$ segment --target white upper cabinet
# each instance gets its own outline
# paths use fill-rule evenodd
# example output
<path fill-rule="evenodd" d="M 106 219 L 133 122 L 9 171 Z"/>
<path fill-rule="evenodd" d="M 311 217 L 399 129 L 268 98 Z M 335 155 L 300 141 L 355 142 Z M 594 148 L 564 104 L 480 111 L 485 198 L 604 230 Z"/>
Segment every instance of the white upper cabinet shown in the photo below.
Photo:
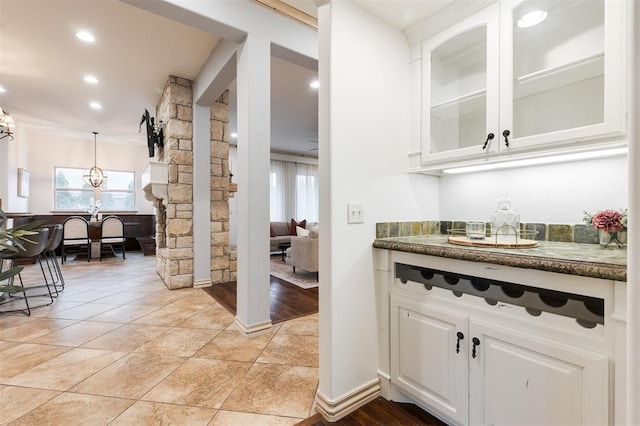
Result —
<path fill-rule="evenodd" d="M 627 2 L 598 0 L 501 0 L 422 43 L 421 170 L 438 170 L 449 166 L 524 157 L 571 150 L 588 150 L 613 141 L 623 141 L 626 131 L 626 110 Z"/>

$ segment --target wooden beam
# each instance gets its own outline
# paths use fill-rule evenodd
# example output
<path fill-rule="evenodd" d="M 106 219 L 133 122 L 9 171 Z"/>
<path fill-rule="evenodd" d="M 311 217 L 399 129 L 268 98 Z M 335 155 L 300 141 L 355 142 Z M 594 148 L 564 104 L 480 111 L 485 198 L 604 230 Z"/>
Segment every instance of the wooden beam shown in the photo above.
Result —
<path fill-rule="evenodd" d="M 306 13 L 301 10 L 290 5 L 281 0 L 251 0 L 274 11 L 315 29 L 319 28 L 317 18 L 316 18 Z"/>

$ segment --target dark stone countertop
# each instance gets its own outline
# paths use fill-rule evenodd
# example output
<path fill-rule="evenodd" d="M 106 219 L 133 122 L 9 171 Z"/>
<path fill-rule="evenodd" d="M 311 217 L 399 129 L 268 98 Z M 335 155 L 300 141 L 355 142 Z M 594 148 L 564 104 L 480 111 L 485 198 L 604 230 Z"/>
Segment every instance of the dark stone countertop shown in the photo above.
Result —
<path fill-rule="evenodd" d="M 621 249 L 602 249 L 596 244 L 585 244 L 539 241 L 537 247 L 531 248 L 510 248 L 476 247 L 451 244 L 447 242 L 447 235 L 426 235 L 420 236 L 385 238 L 378 238 L 374 242 L 372 247 L 469 261 L 492 263 L 501 265 L 575 275 L 626 282 L 627 272 L 627 250 Z"/>

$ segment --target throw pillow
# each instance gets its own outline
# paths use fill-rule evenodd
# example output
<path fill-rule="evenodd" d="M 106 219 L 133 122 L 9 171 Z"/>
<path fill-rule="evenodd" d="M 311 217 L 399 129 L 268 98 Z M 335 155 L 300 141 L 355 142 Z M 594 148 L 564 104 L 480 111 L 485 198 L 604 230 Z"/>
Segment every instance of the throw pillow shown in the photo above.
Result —
<path fill-rule="evenodd" d="M 319 229 L 318 225 L 314 225 L 309 231 L 309 238 L 311 238 L 315 239 L 319 238 Z"/>
<path fill-rule="evenodd" d="M 296 233 L 298 237 L 308 237 L 310 232 L 311 231 L 307 230 L 306 229 L 299 226 L 297 226 L 296 229 Z"/>
<path fill-rule="evenodd" d="M 297 222 L 293 219 L 290 220 L 289 231 L 289 235 L 293 236 L 297 235 L 296 231 L 296 227 L 299 226 L 303 228 L 307 227 L 306 226 L 306 219 L 300 222 Z"/>

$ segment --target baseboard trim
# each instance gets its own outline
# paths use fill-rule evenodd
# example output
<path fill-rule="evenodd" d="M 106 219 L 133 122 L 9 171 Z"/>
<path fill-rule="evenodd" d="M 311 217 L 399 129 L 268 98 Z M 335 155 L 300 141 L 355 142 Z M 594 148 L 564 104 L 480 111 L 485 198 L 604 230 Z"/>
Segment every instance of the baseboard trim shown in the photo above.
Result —
<path fill-rule="evenodd" d="M 212 279 L 204 279 L 202 280 L 194 280 L 193 285 L 194 288 L 202 288 L 211 287 L 213 284 L 211 280 Z"/>
<path fill-rule="evenodd" d="M 318 391 L 316 392 L 315 403 L 315 408 L 317 412 L 321 413 L 326 420 L 330 422 L 335 422 L 376 398 L 380 395 L 381 388 L 379 378 L 368 383 L 337 400 L 332 401 L 327 398 Z"/>
<path fill-rule="evenodd" d="M 272 326 L 272 322 L 270 320 L 262 323 L 259 323 L 248 326 L 244 324 L 236 317 L 235 322 L 234 322 L 238 329 L 247 337 L 251 337 L 265 332 L 266 331 L 270 330 Z"/>

